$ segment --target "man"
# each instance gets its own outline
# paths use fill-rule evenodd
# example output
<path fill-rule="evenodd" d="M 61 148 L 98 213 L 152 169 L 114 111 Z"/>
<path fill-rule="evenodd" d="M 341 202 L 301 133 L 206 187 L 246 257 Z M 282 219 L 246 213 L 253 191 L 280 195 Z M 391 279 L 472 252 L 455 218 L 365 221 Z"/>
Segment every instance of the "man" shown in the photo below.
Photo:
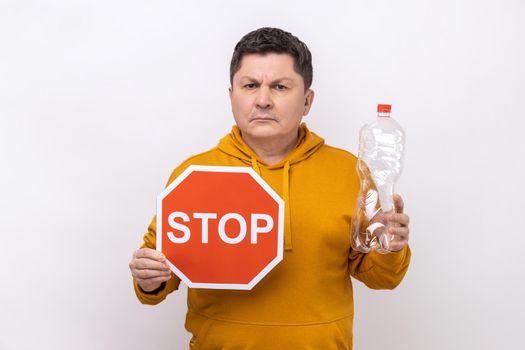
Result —
<path fill-rule="evenodd" d="M 203 289 L 189 288 L 186 329 L 193 334 L 189 349 L 327 349 L 352 349 L 353 299 L 350 275 L 374 289 L 391 289 L 400 283 L 409 265 L 410 253 L 408 245 L 408 216 L 403 213 L 403 202 L 400 196 L 394 196 L 396 211 L 389 219 L 399 227 L 393 228 L 392 254 L 383 255 L 373 252 L 363 254 L 351 249 L 351 217 L 359 192 L 359 183 L 356 170 L 356 157 L 345 151 L 326 145 L 321 137 L 309 131 L 301 119 L 308 114 L 314 99 L 314 93 L 310 88 L 312 80 L 311 54 L 305 44 L 291 34 L 275 28 L 262 28 L 245 35 L 235 47 L 230 68 L 231 86 L 229 90 L 233 115 L 236 123 L 230 134 L 221 139 L 217 147 L 188 159 L 175 170 L 169 180 L 169 184 L 191 164 L 241 166 L 252 166 L 285 201 L 284 259 L 250 291 Z M 147 304 L 157 304 L 178 287 L 180 281 L 169 269 L 161 253 L 155 250 L 155 217 L 144 237 L 143 247 L 135 252 L 130 263 L 136 293 L 140 301 Z"/>

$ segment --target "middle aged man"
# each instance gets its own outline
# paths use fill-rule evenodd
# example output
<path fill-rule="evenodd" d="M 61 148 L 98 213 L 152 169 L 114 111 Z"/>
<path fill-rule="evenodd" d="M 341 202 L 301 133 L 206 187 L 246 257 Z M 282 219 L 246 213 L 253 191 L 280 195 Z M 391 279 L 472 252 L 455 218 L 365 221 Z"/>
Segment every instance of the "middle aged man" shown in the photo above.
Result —
<path fill-rule="evenodd" d="M 360 190 L 356 169 L 356 157 L 348 152 L 326 145 L 322 138 L 308 130 L 302 119 L 308 114 L 313 102 L 311 54 L 305 44 L 291 34 L 275 28 L 261 28 L 244 36 L 234 49 L 231 65 L 231 86 L 229 90 L 233 115 L 236 123 L 231 132 L 221 139 L 217 147 L 188 159 L 173 171 L 169 184 L 191 164 L 222 166 L 252 166 L 285 201 L 285 232 L 284 259 L 250 291 L 198 289 L 189 288 L 186 329 L 193 334 L 189 349 L 323 349 L 352 349 L 353 302 L 351 276 L 376 289 L 391 289 L 399 284 L 406 272 L 410 260 L 408 216 L 403 213 L 403 202 L 400 196 L 394 195 L 396 213 L 389 216 L 398 227 L 392 229 L 394 252 L 384 256 L 374 252 L 363 254 L 351 249 L 351 216 Z M 147 304 L 157 304 L 178 287 L 181 280 L 170 272 L 162 254 L 155 250 L 155 217 L 145 235 L 143 247 L 135 252 L 130 263 L 136 293 L 140 301 Z"/>

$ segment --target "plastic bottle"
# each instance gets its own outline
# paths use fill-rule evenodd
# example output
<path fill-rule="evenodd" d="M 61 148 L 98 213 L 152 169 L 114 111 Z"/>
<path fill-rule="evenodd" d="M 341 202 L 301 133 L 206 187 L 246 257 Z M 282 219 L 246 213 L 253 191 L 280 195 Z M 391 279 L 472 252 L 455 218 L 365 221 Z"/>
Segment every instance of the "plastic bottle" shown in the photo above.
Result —
<path fill-rule="evenodd" d="M 352 221 L 353 241 L 354 249 L 366 253 L 374 249 L 383 254 L 390 252 L 390 243 L 392 239 L 392 235 L 388 233 L 389 224 L 386 219 L 387 214 L 394 210 L 393 201 L 394 186 L 402 170 L 402 163 L 404 151 L 405 133 L 399 124 L 390 117 L 391 105 L 379 104 L 377 109 L 378 115 L 376 120 L 363 126 L 360 131 L 359 138 L 359 148 L 357 169 L 360 179 L 360 192 Z"/>

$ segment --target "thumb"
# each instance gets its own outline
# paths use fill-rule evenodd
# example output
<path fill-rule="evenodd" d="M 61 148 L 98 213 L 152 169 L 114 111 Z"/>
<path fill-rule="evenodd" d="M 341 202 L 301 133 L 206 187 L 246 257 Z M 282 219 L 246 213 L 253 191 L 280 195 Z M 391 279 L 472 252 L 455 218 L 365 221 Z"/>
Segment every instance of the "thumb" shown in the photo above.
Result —
<path fill-rule="evenodd" d="M 403 213 L 404 209 L 404 202 L 402 198 L 399 194 L 395 193 L 393 196 L 394 206 L 396 214 L 397 213 Z"/>

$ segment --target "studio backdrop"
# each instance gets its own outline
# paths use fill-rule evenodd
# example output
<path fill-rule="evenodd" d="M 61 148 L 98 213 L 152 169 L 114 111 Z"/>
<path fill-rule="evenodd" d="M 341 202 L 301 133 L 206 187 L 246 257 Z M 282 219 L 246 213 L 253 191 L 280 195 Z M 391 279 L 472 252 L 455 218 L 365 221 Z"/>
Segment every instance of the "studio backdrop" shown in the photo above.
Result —
<path fill-rule="evenodd" d="M 263 26 L 277 26 L 295 34 L 308 45 L 313 54 L 315 102 L 304 122 L 330 144 L 356 153 L 359 127 L 374 118 L 376 103 L 391 103 L 393 117 L 403 125 L 407 135 L 406 164 L 396 190 L 403 195 L 411 222 L 412 263 L 402 284 L 394 291 L 373 291 L 354 280 L 355 312 L 354 349 L 521 349 L 525 288 L 523 248 L 524 171 L 525 31 L 525 3 L 519 0 L 365 1 L 196 1 L 74 1 L 0 0 L 0 285 L 0 350 L 50 349 L 185 349 L 190 336 L 184 329 L 187 287 L 183 286 L 157 306 L 140 305 L 134 294 L 128 264 L 156 210 L 156 196 L 162 191 L 171 171 L 185 158 L 213 147 L 234 125 L 228 97 L 230 59 L 235 44 L 245 33 Z"/>

